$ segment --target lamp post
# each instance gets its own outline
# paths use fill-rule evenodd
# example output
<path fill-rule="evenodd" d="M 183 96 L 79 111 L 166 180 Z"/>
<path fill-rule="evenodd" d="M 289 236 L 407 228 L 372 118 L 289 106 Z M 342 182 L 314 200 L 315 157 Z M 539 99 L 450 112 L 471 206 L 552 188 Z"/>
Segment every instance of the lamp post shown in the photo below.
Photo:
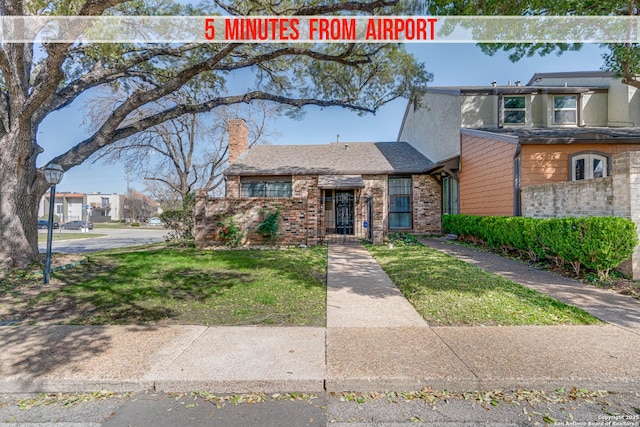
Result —
<path fill-rule="evenodd" d="M 60 183 L 63 177 L 64 173 L 62 166 L 55 164 L 48 164 L 45 168 L 44 172 L 46 181 L 50 184 L 50 189 L 49 210 L 48 221 L 47 244 L 45 265 L 44 274 L 44 283 L 48 284 L 50 280 L 51 260 L 52 237 L 53 229 L 53 222 L 55 199 L 55 189 L 57 184 Z"/>

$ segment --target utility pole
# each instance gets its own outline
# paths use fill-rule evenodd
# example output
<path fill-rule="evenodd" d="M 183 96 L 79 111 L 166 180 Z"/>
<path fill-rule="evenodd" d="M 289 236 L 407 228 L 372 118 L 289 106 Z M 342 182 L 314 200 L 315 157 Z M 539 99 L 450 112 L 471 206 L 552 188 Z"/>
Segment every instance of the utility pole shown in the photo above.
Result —
<path fill-rule="evenodd" d="M 130 192 L 130 180 L 131 164 L 129 160 L 125 165 L 126 178 L 127 188 L 127 194 L 131 193 Z"/>

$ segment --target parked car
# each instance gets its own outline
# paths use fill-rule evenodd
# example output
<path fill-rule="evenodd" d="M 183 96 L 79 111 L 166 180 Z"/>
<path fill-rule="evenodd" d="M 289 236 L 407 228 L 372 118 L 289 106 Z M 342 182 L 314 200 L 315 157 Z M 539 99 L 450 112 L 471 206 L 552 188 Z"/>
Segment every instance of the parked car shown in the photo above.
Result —
<path fill-rule="evenodd" d="M 147 224 L 150 226 L 163 226 L 164 224 L 160 218 L 156 217 L 152 217 L 148 219 Z"/>
<path fill-rule="evenodd" d="M 46 220 L 38 220 L 37 228 L 40 229 L 48 229 L 48 221 Z M 59 228 L 59 223 L 55 221 L 53 223 L 53 228 Z"/>
<path fill-rule="evenodd" d="M 79 230 L 85 228 L 92 230 L 93 228 L 93 223 L 86 221 L 81 221 L 77 220 L 75 221 L 71 221 L 66 223 L 61 226 L 62 229 L 68 229 Z"/>

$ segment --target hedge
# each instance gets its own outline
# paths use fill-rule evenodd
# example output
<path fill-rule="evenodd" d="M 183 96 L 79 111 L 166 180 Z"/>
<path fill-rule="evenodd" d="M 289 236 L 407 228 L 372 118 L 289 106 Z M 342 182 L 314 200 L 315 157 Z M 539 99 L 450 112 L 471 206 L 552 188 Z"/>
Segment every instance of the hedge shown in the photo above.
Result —
<path fill-rule="evenodd" d="M 635 224 L 631 220 L 617 217 L 593 217 L 541 219 L 518 217 L 502 217 L 459 215 L 444 215 L 443 220 L 443 231 L 465 238 L 483 242 L 492 247 L 519 251 L 528 255 L 533 259 L 550 258 L 560 265 L 566 263 L 570 263 L 578 275 L 582 266 L 597 271 L 601 277 L 607 277 L 610 271 L 629 258 L 638 242 Z"/>

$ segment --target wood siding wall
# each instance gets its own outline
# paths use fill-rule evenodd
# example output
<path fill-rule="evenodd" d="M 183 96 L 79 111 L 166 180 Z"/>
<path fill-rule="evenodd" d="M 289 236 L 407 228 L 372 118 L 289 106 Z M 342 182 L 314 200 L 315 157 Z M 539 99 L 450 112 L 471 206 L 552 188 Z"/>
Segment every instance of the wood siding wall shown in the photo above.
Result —
<path fill-rule="evenodd" d="M 474 215 L 514 215 L 513 175 L 513 159 L 517 144 L 463 134 L 461 134 L 461 165 L 459 185 L 460 199 L 460 213 Z"/>
<path fill-rule="evenodd" d="M 534 145 L 524 144 L 521 151 L 522 161 L 522 187 L 527 186 L 566 181 L 570 180 L 570 172 L 569 159 L 571 155 L 582 152 L 599 152 L 611 155 L 636 150 L 640 147 L 636 144 L 614 144 L 588 143 L 590 144 Z"/>

